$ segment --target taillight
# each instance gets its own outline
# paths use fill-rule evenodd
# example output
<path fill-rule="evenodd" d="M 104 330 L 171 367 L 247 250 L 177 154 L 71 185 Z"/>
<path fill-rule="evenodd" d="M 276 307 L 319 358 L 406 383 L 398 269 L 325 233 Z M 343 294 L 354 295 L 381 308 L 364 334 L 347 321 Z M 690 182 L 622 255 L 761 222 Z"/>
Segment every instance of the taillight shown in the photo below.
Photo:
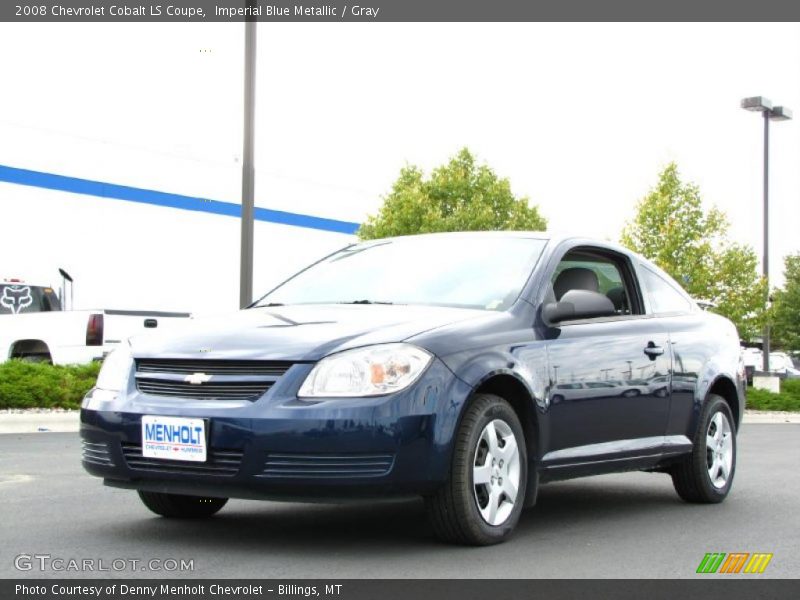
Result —
<path fill-rule="evenodd" d="M 102 313 L 98 314 L 91 314 L 88 321 L 86 335 L 86 346 L 102 346 L 103 340 L 104 317 Z"/>

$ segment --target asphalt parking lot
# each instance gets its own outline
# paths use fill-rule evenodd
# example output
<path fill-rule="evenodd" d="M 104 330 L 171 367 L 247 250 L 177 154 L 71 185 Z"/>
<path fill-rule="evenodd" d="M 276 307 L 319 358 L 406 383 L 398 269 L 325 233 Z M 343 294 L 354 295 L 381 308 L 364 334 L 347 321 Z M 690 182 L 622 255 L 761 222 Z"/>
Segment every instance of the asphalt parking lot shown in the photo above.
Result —
<path fill-rule="evenodd" d="M 736 575 L 740 577 L 797 577 L 800 564 L 800 424 L 756 424 L 744 426 L 739 439 L 739 461 L 733 493 L 721 506 L 694 506 L 680 501 L 665 475 L 637 473 L 595 477 L 543 486 L 538 506 L 525 512 L 515 536 L 506 544 L 488 548 L 453 547 L 436 542 L 427 526 L 421 500 L 337 506 L 270 503 L 234 500 L 212 521 L 170 521 L 149 514 L 133 492 L 107 488 L 81 470 L 79 437 L 73 433 L 0 434 L 0 500 L 2 504 L 0 577 L 87 577 L 97 573 L 17 571 L 14 558 L 20 554 L 47 554 L 53 558 L 102 559 L 108 564 L 112 559 L 194 559 L 194 571 L 178 572 L 129 570 L 108 573 L 114 577 L 369 578 L 461 578 L 691 577 L 706 552 L 772 552 L 774 557 L 763 575 Z"/>

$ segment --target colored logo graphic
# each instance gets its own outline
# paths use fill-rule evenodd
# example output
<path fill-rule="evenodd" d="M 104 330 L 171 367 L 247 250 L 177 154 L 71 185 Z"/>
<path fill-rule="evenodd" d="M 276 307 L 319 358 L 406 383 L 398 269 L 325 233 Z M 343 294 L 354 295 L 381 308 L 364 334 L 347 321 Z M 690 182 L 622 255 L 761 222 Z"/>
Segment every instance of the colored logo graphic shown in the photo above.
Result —
<path fill-rule="evenodd" d="M 770 553 L 706 553 L 695 572 L 703 574 L 711 574 L 715 573 L 724 574 L 734 574 L 743 573 L 754 574 L 763 573 L 774 555 Z"/>

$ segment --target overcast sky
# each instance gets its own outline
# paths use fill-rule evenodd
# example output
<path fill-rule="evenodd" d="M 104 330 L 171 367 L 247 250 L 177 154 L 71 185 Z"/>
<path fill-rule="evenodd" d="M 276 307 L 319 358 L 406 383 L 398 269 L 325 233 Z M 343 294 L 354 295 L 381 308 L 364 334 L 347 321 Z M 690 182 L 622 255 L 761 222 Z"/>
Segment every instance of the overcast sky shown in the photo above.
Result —
<path fill-rule="evenodd" d="M 260 206 L 357 221 L 374 211 L 406 161 L 430 170 L 466 145 L 510 182 L 514 191 L 539 205 L 553 229 L 579 232 L 617 240 L 622 225 L 667 162 L 676 160 L 684 177 L 700 185 L 704 198 L 729 214 L 733 237 L 761 249 L 761 119 L 738 108 L 742 96 L 765 95 L 800 112 L 800 24 L 519 24 L 263 23 L 258 25 L 257 156 L 256 197 Z M 243 24 L 13 24 L 0 23 L 0 163 L 236 202 L 241 148 Z M 784 254 L 800 251 L 800 129 L 797 121 L 777 123 L 772 127 L 772 276 L 778 280 Z M 26 228 L 37 224 L 14 221 L 13 199 L 0 195 L 0 222 Z M 180 218 L 177 211 L 162 209 L 167 218 Z"/>

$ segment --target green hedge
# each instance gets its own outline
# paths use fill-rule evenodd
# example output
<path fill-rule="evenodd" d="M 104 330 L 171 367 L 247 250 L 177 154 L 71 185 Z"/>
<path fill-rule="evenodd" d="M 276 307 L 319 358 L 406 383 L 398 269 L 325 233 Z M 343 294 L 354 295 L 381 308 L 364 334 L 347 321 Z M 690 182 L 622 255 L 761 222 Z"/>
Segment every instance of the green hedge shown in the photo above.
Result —
<path fill-rule="evenodd" d="M 14 360 L 0 364 L 0 409 L 13 408 L 54 408 L 77 409 L 87 391 L 94 386 L 100 367 L 100 362 L 83 365 L 57 366 L 44 363 L 32 363 Z"/>
<path fill-rule="evenodd" d="M 747 390 L 747 408 L 761 410 L 800 411 L 800 380 L 796 379 L 794 380 L 785 380 L 781 381 L 781 392 L 778 394 L 750 387 Z"/>

